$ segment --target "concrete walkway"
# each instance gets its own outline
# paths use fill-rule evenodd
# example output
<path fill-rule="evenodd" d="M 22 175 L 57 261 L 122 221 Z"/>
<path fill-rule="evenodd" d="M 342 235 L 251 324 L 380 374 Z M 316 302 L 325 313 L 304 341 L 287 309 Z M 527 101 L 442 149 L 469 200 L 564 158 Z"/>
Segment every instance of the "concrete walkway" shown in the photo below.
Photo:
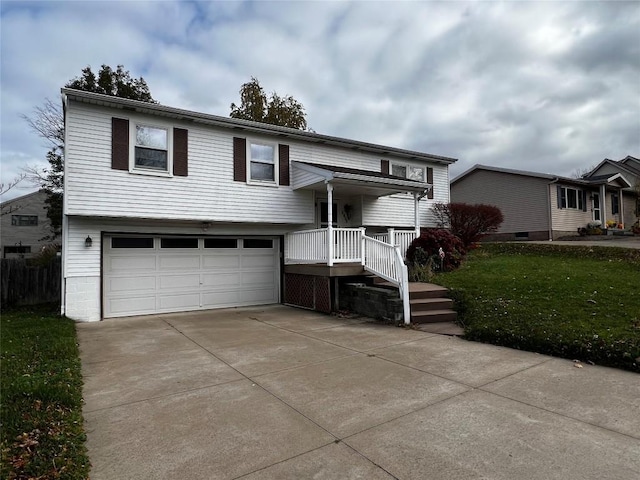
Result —
<path fill-rule="evenodd" d="M 85 388 L 85 416 L 92 479 L 473 479 L 640 479 L 640 374 L 587 365 L 577 369 L 571 361 L 466 341 L 458 338 L 370 323 L 363 319 L 343 319 L 280 306 L 108 320 L 78 325 Z"/>

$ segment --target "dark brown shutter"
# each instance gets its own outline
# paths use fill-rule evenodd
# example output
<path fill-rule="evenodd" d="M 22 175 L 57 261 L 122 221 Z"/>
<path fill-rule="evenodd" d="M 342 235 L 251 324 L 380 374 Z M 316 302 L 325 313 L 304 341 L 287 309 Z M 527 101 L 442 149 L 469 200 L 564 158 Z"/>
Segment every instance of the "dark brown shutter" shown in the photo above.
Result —
<path fill-rule="evenodd" d="M 233 153 L 234 175 L 234 181 L 246 182 L 246 139 L 242 138 L 234 137 L 233 140 Z"/>
<path fill-rule="evenodd" d="M 279 184 L 285 186 L 289 186 L 290 184 L 289 157 L 289 146 L 284 144 L 279 144 Z"/>
<path fill-rule="evenodd" d="M 174 128 L 173 133 L 173 174 L 176 176 L 188 176 L 188 130 L 179 128 Z"/>
<path fill-rule="evenodd" d="M 112 163 L 111 168 L 119 170 L 129 170 L 129 122 L 127 119 L 123 119 L 112 117 Z"/>
<path fill-rule="evenodd" d="M 389 160 L 381 160 L 381 173 L 385 174 L 389 174 Z"/>
<path fill-rule="evenodd" d="M 433 168 L 429 167 L 427 167 L 427 183 L 431 185 L 431 188 L 427 195 L 428 200 L 429 199 L 433 199 L 434 197 L 433 175 Z"/>

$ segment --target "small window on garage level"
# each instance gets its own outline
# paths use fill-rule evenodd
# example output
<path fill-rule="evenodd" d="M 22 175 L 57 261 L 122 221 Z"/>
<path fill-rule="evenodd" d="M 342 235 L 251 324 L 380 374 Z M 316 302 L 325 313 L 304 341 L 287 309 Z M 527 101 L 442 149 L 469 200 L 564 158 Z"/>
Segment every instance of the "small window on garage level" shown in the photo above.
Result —
<path fill-rule="evenodd" d="M 186 249 L 198 249 L 198 238 L 161 238 L 161 248 L 165 248 Z"/>
<path fill-rule="evenodd" d="M 238 243 L 237 239 L 221 238 L 208 238 L 204 240 L 204 248 L 229 249 L 234 249 L 238 247 L 237 243 Z"/>
<path fill-rule="evenodd" d="M 254 249 L 265 248 L 273 248 L 273 240 L 269 239 L 245 239 L 243 244 L 244 248 Z"/>
<path fill-rule="evenodd" d="M 111 248 L 154 248 L 154 242 L 152 237 L 113 237 L 111 240 Z"/>

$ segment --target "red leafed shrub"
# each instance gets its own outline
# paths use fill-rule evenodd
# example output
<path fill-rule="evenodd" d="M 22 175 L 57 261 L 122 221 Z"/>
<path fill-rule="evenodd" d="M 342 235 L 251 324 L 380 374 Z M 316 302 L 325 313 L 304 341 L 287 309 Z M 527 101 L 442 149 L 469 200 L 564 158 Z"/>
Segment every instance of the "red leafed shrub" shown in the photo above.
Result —
<path fill-rule="evenodd" d="M 469 248 L 475 243 L 479 241 L 485 234 L 497 231 L 498 227 L 502 224 L 504 218 L 501 211 L 498 207 L 492 205 L 478 204 L 452 203 L 446 204 L 440 203 L 434 205 L 434 214 L 441 227 L 450 227 L 452 233 L 462 240 L 465 248 Z"/>
<path fill-rule="evenodd" d="M 436 268 L 436 270 L 440 270 L 439 265 L 442 265 L 441 271 L 451 271 L 459 267 L 466 254 L 466 250 L 461 240 L 446 229 L 424 229 L 419 237 L 414 240 L 407 250 L 407 261 L 414 265 L 424 265 L 427 261 L 431 261 Z M 443 257 L 438 253 L 441 247 L 444 254 Z"/>

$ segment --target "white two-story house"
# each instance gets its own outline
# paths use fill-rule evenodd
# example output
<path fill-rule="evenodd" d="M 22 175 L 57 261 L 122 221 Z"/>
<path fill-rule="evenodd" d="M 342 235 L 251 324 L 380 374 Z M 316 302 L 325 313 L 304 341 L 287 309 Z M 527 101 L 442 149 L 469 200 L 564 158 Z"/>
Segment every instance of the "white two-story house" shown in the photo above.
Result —
<path fill-rule="evenodd" d="M 241 120 L 63 88 L 65 127 L 62 312 L 72 319 L 87 321 L 135 315 L 276 303 L 288 303 L 326 311 L 331 310 L 332 278 L 340 268 L 363 267 L 401 285 L 402 279 L 397 256 L 424 226 L 433 226 L 431 204 L 450 201 L 448 167 L 455 159 Z M 302 271 L 301 267 L 321 266 L 324 270 Z"/>

